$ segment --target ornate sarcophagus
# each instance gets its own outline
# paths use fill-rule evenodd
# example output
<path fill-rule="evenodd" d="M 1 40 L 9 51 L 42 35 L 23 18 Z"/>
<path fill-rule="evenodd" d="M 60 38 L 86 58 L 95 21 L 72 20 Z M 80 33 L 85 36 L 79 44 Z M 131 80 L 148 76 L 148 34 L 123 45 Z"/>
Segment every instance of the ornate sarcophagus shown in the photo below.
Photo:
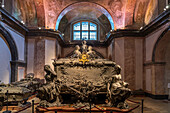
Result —
<path fill-rule="evenodd" d="M 10 84 L 6 85 L 8 84 L 5 84 L 1 83 L 0 86 L 0 107 L 3 106 L 4 102 L 6 104 L 8 101 L 8 104 L 15 104 L 22 103 L 20 104 L 26 103 L 27 99 L 28 101 L 29 95 L 30 97 L 32 93 L 31 90 L 27 89 L 28 88 L 18 86 L 14 86 Z M 7 91 L 8 93 L 8 98 L 7 95 Z"/>
<path fill-rule="evenodd" d="M 91 46 L 87 46 L 85 41 L 84 41 L 81 48 L 77 45 L 75 50 L 71 56 L 67 58 L 63 58 L 56 60 L 55 59 L 53 63 L 54 67 L 54 71 L 47 65 L 44 66 L 44 70 L 46 71 L 45 80 L 46 78 L 46 85 L 45 85 L 38 90 L 38 96 L 42 101 L 40 102 L 40 106 L 46 107 L 55 106 L 60 106 L 63 104 L 70 104 L 75 103 L 78 107 L 80 103 L 82 103 L 104 104 L 108 106 L 122 108 L 127 108 L 128 106 L 125 101 L 130 95 L 131 94 L 131 90 L 127 88 L 129 84 L 121 80 L 121 76 L 120 73 L 121 69 L 120 66 L 115 63 L 115 62 L 104 59 L 98 56 L 95 51 L 93 51 Z"/>
<path fill-rule="evenodd" d="M 10 84 L 13 86 L 23 87 L 27 88 L 32 91 L 33 94 L 42 84 L 43 84 L 41 80 L 42 79 L 36 78 L 34 78 L 34 74 L 32 73 L 28 73 L 30 74 L 25 75 L 25 78 L 20 80 L 21 81 L 17 81 Z"/>

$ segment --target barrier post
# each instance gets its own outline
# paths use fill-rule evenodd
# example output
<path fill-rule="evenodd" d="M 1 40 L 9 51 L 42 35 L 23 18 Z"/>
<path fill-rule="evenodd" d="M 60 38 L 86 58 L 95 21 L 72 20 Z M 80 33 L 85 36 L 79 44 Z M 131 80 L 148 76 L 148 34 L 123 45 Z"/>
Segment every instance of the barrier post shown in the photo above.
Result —
<path fill-rule="evenodd" d="M 141 112 L 143 113 L 144 103 L 144 99 L 142 99 L 142 107 L 141 105 L 142 109 L 141 108 L 142 111 Z"/>
<path fill-rule="evenodd" d="M 90 113 L 91 113 L 91 100 L 90 102 Z"/>
<path fill-rule="evenodd" d="M 34 100 L 32 100 L 32 113 L 34 113 Z"/>

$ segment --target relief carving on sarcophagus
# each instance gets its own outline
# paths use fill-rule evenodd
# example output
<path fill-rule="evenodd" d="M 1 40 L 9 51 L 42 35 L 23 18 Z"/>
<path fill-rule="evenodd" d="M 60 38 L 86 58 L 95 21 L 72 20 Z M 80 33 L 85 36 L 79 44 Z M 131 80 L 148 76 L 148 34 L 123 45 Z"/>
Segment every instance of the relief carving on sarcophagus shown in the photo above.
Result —
<path fill-rule="evenodd" d="M 121 74 L 120 76 L 121 68 L 121 67 L 114 62 L 106 59 L 101 58 L 94 50 L 93 52 L 92 46 L 88 46 L 86 45 L 86 41 L 83 41 L 82 44 L 81 49 L 79 45 L 76 46 L 74 52 L 70 56 L 66 58 L 61 58 L 56 60 L 55 59 L 53 63 L 54 67 L 54 70 L 51 69 L 49 65 L 44 65 L 44 69 L 46 73 L 45 77 L 46 81 L 46 84 L 40 88 L 39 88 L 37 96 L 41 99 L 40 106 L 46 107 L 57 106 L 61 106 L 65 104 L 74 104 L 75 107 L 80 107 L 89 103 L 96 104 L 102 104 L 106 106 L 122 108 L 128 108 L 128 106 L 125 101 L 130 95 L 131 94 L 131 90 L 127 88 L 129 84 L 121 80 Z"/>

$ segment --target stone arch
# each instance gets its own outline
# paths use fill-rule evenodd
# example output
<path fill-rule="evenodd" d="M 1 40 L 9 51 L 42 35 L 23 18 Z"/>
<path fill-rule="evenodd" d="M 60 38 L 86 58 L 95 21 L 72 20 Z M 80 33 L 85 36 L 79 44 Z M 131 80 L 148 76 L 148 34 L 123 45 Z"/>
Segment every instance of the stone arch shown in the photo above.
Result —
<path fill-rule="evenodd" d="M 12 61 L 17 61 L 18 59 L 18 54 L 17 47 L 14 40 L 13 39 L 9 32 L 1 25 L 0 26 L 0 32 L 3 36 L 9 45 L 9 46 L 11 53 L 12 57 Z"/>
<path fill-rule="evenodd" d="M 152 56 L 152 62 L 154 62 L 161 61 L 162 63 L 163 59 L 164 55 L 163 57 L 164 54 L 162 54 L 158 55 L 159 53 L 158 54 L 159 49 L 163 49 L 161 51 L 164 53 L 166 51 L 164 51 L 167 45 L 170 40 L 169 38 L 164 39 L 166 38 L 162 38 L 164 37 L 167 32 L 168 34 L 169 29 L 170 31 L 170 25 L 168 28 L 164 30 L 157 40 L 154 46 Z M 165 42 L 165 44 L 161 45 L 160 44 L 161 42 Z"/>
<path fill-rule="evenodd" d="M 9 63 L 11 63 L 11 82 L 13 82 L 17 80 L 17 76 L 18 72 L 17 73 L 18 69 L 17 63 L 18 59 L 18 54 L 17 47 L 14 40 L 13 39 L 9 32 L 1 25 L 0 26 L 0 33 L 3 37 L 6 42 L 7 42 L 9 49 L 11 53 L 11 60 L 13 60 Z"/>
<path fill-rule="evenodd" d="M 166 99 L 168 94 L 168 90 L 167 86 L 169 82 L 170 84 L 170 75 L 169 77 L 170 69 L 170 39 L 169 37 L 170 33 L 170 27 L 169 27 L 165 29 L 159 37 L 156 42 L 153 49 L 152 58 L 152 64 L 153 62 L 152 69 L 152 74 L 153 74 L 155 79 L 152 80 L 157 84 L 154 85 L 155 89 L 155 94 L 160 95 L 165 95 L 164 99 L 165 97 Z"/>
<path fill-rule="evenodd" d="M 55 29 L 58 30 L 59 24 L 63 16 L 70 11 L 71 11 L 71 10 L 83 5 L 88 5 L 92 7 L 94 7 L 105 15 L 108 19 L 110 23 L 112 29 L 114 29 L 114 23 L 112 17 L 108 11 L 103 7 L 100 5 L 96 3 L 90 2 L 78 2 L 73 4 L 72 4 L 68 6 L 60 12 L 59 16 L 57 17 L 56 26 L 55 24 Z"/>

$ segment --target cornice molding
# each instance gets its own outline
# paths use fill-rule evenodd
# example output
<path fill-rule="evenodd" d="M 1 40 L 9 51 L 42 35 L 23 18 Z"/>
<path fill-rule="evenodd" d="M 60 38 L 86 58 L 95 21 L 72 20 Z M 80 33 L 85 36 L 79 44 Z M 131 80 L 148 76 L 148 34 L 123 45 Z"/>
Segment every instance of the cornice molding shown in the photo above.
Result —
<path fill-rule="evenodd" d="M 165 65 L 167 63 L 165 62 L 147 62 L 143 64 L 145 65 L 143 66 L 155 65 Z"/>
<path fill-rule="evenodd" d="M 29 31 L 28 28 L 15 18 L 4 9 L 0 7 L 0 13 L 1 17 L 0 21 L 1 21 L 5 23 L 9 26 L 11 27 L 22 34 L 24 34 L 24 35 L 26 34 L 24 33 Z"/>
<path fill-rule="evenodd" d="M 39 36 L 49 37 L 57 39 L 57 40 L 61 46 L 62 45 L 64 47 L 75 47 L 75 45 L 81 45 L 82 41 L 76 41 L 66 42 L 62 39 L 64 38 L 61 32 L 57 30 L 58 31 L 55 31 L 51 29 L 29 29 L 29 32 L 26 33 L 27 38 Z M 105 47 L 106 45 L 104 40 L 104 42 L 94 41 L 87 41 L 88 45 L 95 45 L 103 47 L 103 46 Z"/>
<path fill-rule="evenodd" d="M 117 38 L 126 37 L 143 37 L 142 33 L 138 30 L 126 29 L 117 29 L 116 31 L 110 32 L 107 34 L 106 39 L 106 44 L 109 45 L 111 44 L 109 43 L 111 43 L 113 39 Z"/>
<path fill-rule="evenodd" d="M 144 35 L 142 36 L 145 36 L 149 34 L 154 31 L 154 30 L 167 23 L 168 23 L 170 18 L 169 19 L 170 12 L 170 8 L 168 9 L 160 14 L 161 15 L 156 16 L 158 17 L 156 18 L 147 25 L 143 27 L 144 28 L 139 31 Z"/>
<path fill-rule="evenodd" d="M 29 32 L 26 33 L 26 37 L 35 37 L 39 36 L 50 37 L 56 39 L 57 39 L 57 40 L 62 47 L 63 45 L 64 47 L 65 43 L 63 39 L 62 33 L 61 32 L 57 30 L 58 31 L 55 31 L 51 29 L 40 29 L 36 28 L 38 29 L 29 29 Z"/>
<path fill-rule="evenodd" d="M 169 17 L 170 13 L 170 9 L 168 9 L 162 13 L 156 18 L 147 25 L 145 26 L 141 29 L 140 30 L 136 29 L 118 29 L 114 31 L 108 33 L 106 37 L 106 41 L 107 45 L 110 45 L 110 43 L 114 38 L 129 37 L 144 37 L 156 30 L 158 28 L 159 28 L 167 23 L 169 23 L 170 19 Z"/>
<path fill-rule="evenodd" d="M 13 64 L 16 64 L 21 67 L 25 67 L 26 66 L 26 62 L 21 60 L 17 60 L 15 61 L 9 61 Z"/>

